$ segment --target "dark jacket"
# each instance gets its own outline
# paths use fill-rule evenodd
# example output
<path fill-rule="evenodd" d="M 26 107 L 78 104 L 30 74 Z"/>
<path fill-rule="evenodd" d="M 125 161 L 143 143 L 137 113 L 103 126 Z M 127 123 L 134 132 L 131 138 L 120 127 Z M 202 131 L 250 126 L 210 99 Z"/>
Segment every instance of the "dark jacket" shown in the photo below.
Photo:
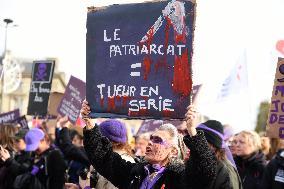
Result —
<path fill-rule="evenodd" d="M 242 185 L 240 177 L 236 169 L 229 160 L 225 159 L 226 160 L 218 161 L 217 168 L 217 176 L 215 180 L 209 188 L 212 189 L 242 189 Z"/>
<path fill-rule="evenodd" d="M 12 156 L 8 159 L 5 161 L 4 165 L 7 169 L 9 173 L 9 179 L 5 180 L 5 182 L 9 182 L 8 187 L 9 185 L 9 189 L 12 186 L 14 181 L 17 176 L 26 172 L 30 171 L 32 164 L 33 158 L 30 152 L 27 152 L 23 151 L 17 154 L 16 154 L 14 158 Z"/>
<path fill-rule="evenodd" d="M 16 176 L 29 170 L 31 163 L 31 158 L 28 157 L 26 153 L 19 155 L 15 155 L 15 153 L 10 151 L 9 151 L 11 157 L 4 162 L 1 159 L 0 162 L 0 189 L 10 189 L 13 185 L 14 179 L 15 181 Z M 15 160 L 17 159 L 18 161 Z"/>
<path fill-rule="evenodd" d="M 57 143 L 61 151 L 63 152 L 64 156 L 68 161 L 68 176 L 69 174 L 68 182 L 79 184 L 79 176 L 84 170 L 86 167 L 87 169 L 90 167 L 90 163 L 84 148 L 76 147 L 78 146 L 73 145 L 70 137 L 68 128 L 63 128 L 58 132 L 57 139 Z"/>
<path fill-rule="evenodd" d="M 257 189 L 261 187 L 261 181 L 265 167 L 266 163 L 265 157 L 263 153 L 261 152 L 256 152 L 247 159 L 243 159 L 240 157 L 236 157 L 235 160 L 237 166 L 238 172 L 241 178 L 243 186 L 244 189 Z"/>
<path fill-rule="evenodd" d="M 42 184 L 48 185 L 48 189 L 62 189 L 64 185 L 65 181 L 65 176 L 66 164 L 62 155 L 60 151 L 55 149 L 50 148 L 44 152 L 40 157 L 38 162 L 34 164 L 40 168 L 38 173 L 36 175 Z"/>
<path fill-rule="evenodd" d="M 280 149 L 282 150 L 279 150 L 274 158 L 270 161 L 265 169 L 265 170 L 262 181 L 262 185 L 263 189 L 283 189 L 284 187 L 284 149 Z"/>
<path fill-rule="evenodd" d="M 191 158 L 184 164 L 176 164 L 167 166 L 163 174 L 155 184 L 153 189 L 175 189 L 192 188 L 190 189 L 198 188 L 198 189 L 207 187 L 216 177 L 216 173 L 217 161 L 209 147 L 202 131 L 198 131 L 197 135 L 193 137 L 185 136 L 184 141 L 188 148 L 191 149 Z M 112 146 L 110 142 L 107 138 L 102 136 L 97 126 L 90 130 L 84 129 L 84 146 L 91 162 L 91 163 L 100 174 L 110 181 L 117 187 L 121 189 L 139 189 L 143 180 L 145 179 L 146 175 L 144 168 L 145 163 L 131 163 L 124 160 L 120 157 L 120 155 L 112 151 Z"/>
<path fill-rule="evenodd" d="M 3 162 L 0 162 L 0 189 L 8 189 L 10 185 L 11 187 L 12 185 L 13 181 L 13 177 L 12 179 L 11 174 L 9 170 L 6 166 L 5 167 Z"/>
<path fill-rule="evenodd" d="M 63 153 L 66 159 L 71 160 L 79 162 L 83 164 L 88 167 L 90 166 L 90 162 L 84 148 L 80 148 L 72 144 L 71 138 L 70 137 L 68 128 L 62 128 L 59 132 L 57 142 L 60 149 Z"/>
<path fill-rule="evenodd" d="M 22 152 L 17 153 L 14 158 L 12 157 L 6 160 L 5 165 L 6 166 L 11 170 L 14 175 L 18 175 L 26 172 L 30 170 L 34 157 L 33 157 L 31 152 L 22 151 Z"/>

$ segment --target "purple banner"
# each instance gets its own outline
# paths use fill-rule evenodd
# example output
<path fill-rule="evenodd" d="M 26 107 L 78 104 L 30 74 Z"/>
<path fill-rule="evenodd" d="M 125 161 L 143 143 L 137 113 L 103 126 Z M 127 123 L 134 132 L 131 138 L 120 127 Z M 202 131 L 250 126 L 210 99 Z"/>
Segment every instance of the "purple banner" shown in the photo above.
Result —
<path fill-rule="evenodd" d="M 20 114 L 19 109 L 16 109 L 16 110 L 8 112 L 1 114 L 0 115 L 0 124 L 5 123 L 10 123 L 15 122 L 13 121 L 20 117 Z"/>
<path fill-rule="evenodd" d="M 81 107 L 82 103 L 85 98 L 86 94 L 86 84 L 82 81 L 79 79 L 72 76 L 71 77 L 67 86 L 63 97 L 61 101 L 57 110 L 59 114 L 63 116 L 67 115 L 71 123 L 75 124 L 80 112 Z"/>

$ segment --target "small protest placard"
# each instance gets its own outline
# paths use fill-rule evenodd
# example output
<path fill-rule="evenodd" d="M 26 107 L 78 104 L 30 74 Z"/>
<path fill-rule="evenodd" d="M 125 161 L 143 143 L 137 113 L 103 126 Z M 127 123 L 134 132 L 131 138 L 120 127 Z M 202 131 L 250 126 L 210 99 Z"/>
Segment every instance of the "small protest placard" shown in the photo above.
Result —
<path fill-rule="evenodd" d="M 84 82 L 79 79 L 72 76 L 71 77 L 67 86 L 63 97 L 57 111 L 62 116 L 68 115 L 69 121 L 73 124 L 75 124 L 78 117 L 79 116 L 83 100 L 85 99 L 86 93 L 86 86 L 85 82 Z"/>
<path fill-rule="evenodd" d="M 30 88 L 29 101 L 27 114 L 29 115 L 40 116 L 46 116 L 47 114 L 47 110 L 49 98 L 52 82 L 53 75 L 55 64 L 55 62 L 51 60 L 45 60 L 43 61 L 34 61 L 33 66 L 32 75 L 32 79 Z"/>
<path fill-rule="evenodd" d="M 273 90 L 272 95 L 271 102 L 268 119 L 267 122 L 267 126 L 266 130 L 267 134 L 270 138 L 279 138 L 284 139 L 284 58 L 278 58 L 278 62 L 275 77 Z"/>
<path fill-rule="evenodd" d="M 193 38 L 195 15 L 195 3 L 192 1 L 179 1 L 174 0 L 170 1 L 151 2 L 134 4 L 116 5 L 96 9 L 88 13 L 87 25 L 87 99 L 91 108 L 91 117 L 112 117 L 165 119 L 163 118 L 183 119 L 186 112 L 186 108 L 190 103 L 190 97 L 192 90 L 191 66 L 193 50 Z"/>
<path fill-rule="evenodd" d="M 10 111 L 2 114 L 0 114 L 0 124 L 5 123 L 10 123 L 15 122 L 13 121 L 20 117 L 20 113 L 19 109 L 15 109 L 17 110 Z"/>
<path fill-rule="evenodd" d="M 15 123 L 19 124 L 22 128 L 26 129 L 30 128 L 28 126 L 28 122 L 25 115 L 23 116 L 22 116 L 18 118 L 15 120 L 14 119 L 14 123 Z"/>
<path fill-rule="evenodd" d="M 57 110 L 59 106 L 59 105 L 62 100 L 64 93 L 56 92 L 52 92 L 50 95 L 49 99 L 48 110 L 48 114 L 52 116 L 57 116 L 58 113 Z"/>

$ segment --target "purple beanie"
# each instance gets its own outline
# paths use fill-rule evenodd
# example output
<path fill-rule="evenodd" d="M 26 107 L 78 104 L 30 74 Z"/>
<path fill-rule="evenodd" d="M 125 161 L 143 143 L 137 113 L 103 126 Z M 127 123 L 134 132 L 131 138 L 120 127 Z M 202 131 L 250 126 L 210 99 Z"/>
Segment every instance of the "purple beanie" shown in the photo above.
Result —
<path fill-rule="evenodd" d="M 127 131 L 125 126 L 124 123 L 121 122 L 117 120 L 113 119 L 109 119 L 109 120 L 104 121 L 99 125 L 100 131 L 102 134 L 102 135 L 106 137 L 110 140 L 114 142 L 125 143 L 127 142 Z"/>

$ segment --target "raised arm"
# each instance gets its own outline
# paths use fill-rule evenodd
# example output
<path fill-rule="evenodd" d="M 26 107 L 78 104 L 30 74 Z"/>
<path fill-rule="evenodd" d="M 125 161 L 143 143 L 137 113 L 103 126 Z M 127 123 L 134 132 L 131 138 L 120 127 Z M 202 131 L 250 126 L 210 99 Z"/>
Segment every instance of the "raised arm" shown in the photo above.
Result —
<path fill-rule="evenodd" d="M 73 144 L 72 143 L 69 133 L 69 129 L 67 127 L 63 127 L 59 132 L 58 139 L 58 144 L 60 149 L 63 153 L 66 159 L 67 158 L 69 160 L 74 160 L 79 162 L 83 164 L 88 167 L 90 166 L 90 163 L 86 153 L 82 146 L 82 148 L 80 148 L 78 147 Z"/>
<path fill-rule="evenodd" d="M 186 145 L 190 150 L 190 159 L 186 162 L 185 177 L 191 179 L 184 179 L 187 181 L 188 187 L 199 188 L 205 187 L 209 185 L 216 178 L 217 160 L 213 153 L 210 149 L 205 137 L 202 131 L 198 131 L 196 130 L 198 119 L 198 113 L 194 106 L 189 106 L 188 111 L 186 115 L 186 120 L 187 128 L 189 135 L 184 137 L 184 141 Z"/>
<path fill-rule="evenodd" d="M 132 169 L 135 164 L 133 163 L 127 162 L 121 158 L 119 154 L 113 152 L 111 142 L 107 138 L 102 136 L 97 125 L 92 125 L 90 118 L 88 116 L 90 112 L 90 108 L 85 100 L 82 105 L 81 114 L 86 125 L 84 129 L 84 147 L 91 163 L 98 172 L 112 183 L 112 184 L 121 189 L 129 187 L 130 181 L 130 174 Z"/>

